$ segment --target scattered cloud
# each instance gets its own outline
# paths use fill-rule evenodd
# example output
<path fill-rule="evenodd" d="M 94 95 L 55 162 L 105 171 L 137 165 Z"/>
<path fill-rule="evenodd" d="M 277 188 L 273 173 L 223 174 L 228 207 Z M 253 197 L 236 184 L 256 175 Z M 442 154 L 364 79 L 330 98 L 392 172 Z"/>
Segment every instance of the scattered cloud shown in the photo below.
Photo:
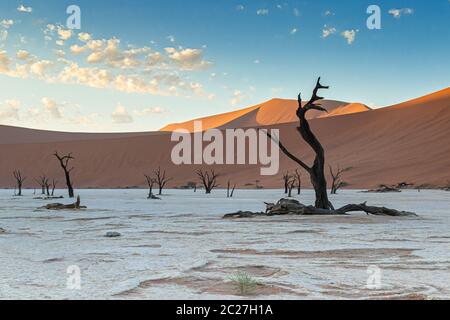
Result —
<path fill-rule="evenodd" d="M 269 10 L 267 9 L 258 9 L 256 12 L 257 15 L 267 15 L 269 14 Z"/>
<path fill-rule="evenodd" d="M 33 10 L 32 7 L 27 7 L 22 4 L 17 8 L 17 11 L 24 13 L 32 13 Z"/>
<path fill-rule="evenodd" d="M 341 33 L 342 36 L 346 39 L 348 44 L 350 45 L 353 44 L 356 38 L 356 35 L 359 30 L 355 30 L 351 29 L 353 30 L 346 30 Z"/>
<path fill-rule="evenodd" d="M 7 100 L 2 103 L 0 103 L 0 121 L 11 120 L 19 120 L 19 111 L 21 103 L 17 100 Z"/>
<path fill-rule="evenodd" d="M 134 121 L 132 116 L 131 116 L 126 108 L 120 104 L 118 104 L 118 105 L 111 115 L 113 123 L 118 124 L 124 124 L 133 123 Z"/>
<path fill-rule="evenodd" d="M 322 38 L 326 38 L 336 33 L 337 32 L 336 28 L 332 27 L 328 27 L 326 24 L 322 30 Z"/>
<path fill-rule="evenodd" d="M 133 111 L 134 115 L 138 116 L 139 117 L 152 115 L 157 114 L 161 114 L 165 112 L 165 111 L 163 108 L 159 107 L 152 107 L 150 108 L 146 108 L 139 110 L 135 110 Z"/>
<path fill-rule="evenodd" d="M 236 8 L 237 11 L 244 11 L 245 10 L 245 6 L 241 4 L 239 5 L 237 5 Z"/>
<path fill-rule="evenodd" d="M 5 73 L 10 71 L 9 66 L 11 62 L 7 55 L 7 52 L 5 51 L 0 51 L 0 73 Z"/>
<path fill-rule="evenodd" d="M 176 40 L 175 36 L 171 35 L 170 35 L 166 38 L 172 43 L 176 42 Z"/>
<path fill-rule="evenodd" d="M 7 29 L 14 25 L 14 21 L 10 19 L 5 19 L 1 21 L 0 22 L 0 26 L 2 26 L 2 27 Z"/>
<path fill-rule="evenodd" d="M 56 102 L 56 101 L 50 98 L 46 97 L 45 97 L 41 99 L 42 104 L 54 120 L 55 119 L 62 119 L 63 117 L 61 109 L 62 105 L 57 103 Z"/>
<path fill-rule="evenodd" d="M 16 57 L 21 60 L 26 60 L 30 57 L 30 53 L 28 51 L 24 50 L 19 50 L 18 52 L 17 50 Z"/>
<path fill-rule="evenodd" d="M 328 16 L 333 16 L 336 14 L 330 10 L 326 10 L 323 14 L 323 16 L 327 17 Z"/>
<path fill-rule="evenodd" d="M 298 31 L 298 29 L 297 28 L 293 28 L 290 32 L 291 35 L 295 35 Z"/>
<path fill-rule="evenodd" d="M 395 18 L 401 18 L 402 15 L 412 15 L 414 12 L 414 10 L 410 8 L 402 8 L 398 9 L 392 9 L 387 12 Z"/>
<path fill-rule="evenodd" d="M 241 104 L 245 99 L 245 94 L 244 94 L 239 90 L 235 90 L 233 93 L 232 98 L 230 102 L 231 106 L 235 106 Z"/>
<path fill-rule="evenodd" d="M 205 70 L 209 69 L 212 65 L 212 63 L 204 60 L 203 57 L 203 51 L 199 49 L 194 49 L 190 48 L 179 50 L 173 48 L 165 48 L 165 50 L 171 60 L 177 63 L 182 70 Z"/>
<path fill-rule="evenodd" d="M 300 15 L 300 12 L 298 8 L 294 8 L 293 11 L 293 15 L 297 17 L 301 16 Z"/>

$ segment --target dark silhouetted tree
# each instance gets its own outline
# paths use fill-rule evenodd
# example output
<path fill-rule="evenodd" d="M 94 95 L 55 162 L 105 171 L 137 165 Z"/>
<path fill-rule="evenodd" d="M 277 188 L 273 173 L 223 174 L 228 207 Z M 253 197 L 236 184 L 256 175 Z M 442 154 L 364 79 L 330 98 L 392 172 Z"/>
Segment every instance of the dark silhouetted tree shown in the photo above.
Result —
<path fill-rule="evenodd" d="M 55 152 L 54 155 L 58 160 L 62 169 L 63 169 L 65 176 L 68 193 L 70 198 L 74 198 L 74 192 L 70 174 L 73 171 L 74 167 L 69 167 L 70 160 L 74 160 L 74 158 L 71 153 L 70 153 L 66 155 L 61 155 L 60 156 L 58 152 Z"/>
<path fill-rule="evenodd" d="M 171 178 L 167 178 L 166 175 L 166 170 L 162 171 L 160 167 L 158 169 L 154 171 L 155 176 L 156 178 L 156 182 L 159 188 L 159 192 L 158 195 L 162 195 L 163 190 L 168 182 L 172 180 Z"/>
<path fill-rule="evenodd" d="M 348 183 L 342 180 L 342 174 L 349 171 L 353 168 L 350 167 L 342 169 L 341 169 L 339 165 L 338 166 L 336 170 L 335 171 L 331 165 L 329 167 L 331 177 L 332 177 L 331 193 L 332 195 L 336 194 L 339 189 L 343 187 L 348 186 Z"/>
<path fill-rule="evenodd" d="M 327 188 L 327 184 L 324 171 L 325 161 L 325 152 L 323 147 L 312 131 L 306 117 L 308 111 L 313 110 L 327 112 L 317 101 L 325 99 L 317 94 L 320 89 L 327 89 L 330 87 L 321 85 L 319 78 L 313 91 L 312 97 L 307 103 L 303 105 L 301 94 L 298 97 L 298 108 L 296 113 L 299 120 L 299 126 L 297 130 L 304 141 L 311 147 L 315 154 L 315 159 L 313 165 L 309 166 L 299 158 L 295 156 L 279 141 L 278 137 L 274 137 L 267 131 L 267 135 L 278 144 L 283 153 L 302 167 L 310 175 L 310 179 L 315 192 L 315 207 L 319 209 L 334 209 L 328 198 Z"/>
<path fill-rule="evenodd" d="M 26 179 L 26 177 L 23 177 L 21 171 L 19 170 L 14 170 L 13 174 L 15 179 L 16 179 L 16 184 L 18 192 L 17 192 L 16 196 L 22 196 L 22 190 L 23 184 Z"/>
<path fill-rule="evenodd" d="M 217 184 L 217 179 L 219 176 L 214 170 L 206 171 L 200 170 L 196 171 L 199 178 L 200 178 L 201 182 L 205 189 L 206 194 L 210 194 L 213 189 L 219 186 L 218 182 Z"/>

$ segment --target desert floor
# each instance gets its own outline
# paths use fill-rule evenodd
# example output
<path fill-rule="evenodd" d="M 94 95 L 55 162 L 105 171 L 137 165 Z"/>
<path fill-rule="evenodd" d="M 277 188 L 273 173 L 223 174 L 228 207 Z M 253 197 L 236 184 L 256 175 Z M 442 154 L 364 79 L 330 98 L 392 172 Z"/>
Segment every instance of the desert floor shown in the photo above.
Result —
<path fill-rule="evenodd" d="M 89 209 L 79 212 L 52 212 L 35 209 L 51 201 L 34 200 L 31 190 L 25 190 L 25 197 L 11 198 L 12 190 L 1 190 L 0 195 L 0 234 L 0 299 L 223 299 L 249 298 L 268 299 L 377 299 L 381 298 L 426 299 L 450 298 L 450 193 L 442 191 L 404 191 L 397 194 L 369 194 L 346 190 L 331 198 L 335 206 L 366 201 L 370 204 L 417 212 L 420 218 L 400 218 L 374 217 L 361 214 L 338 217 L 276 217 L 245 220 L 222 220 L 223 214 L 239 210 L 264 210 L 263 201 L 275 201 L 284 196 L 280 190 L 237 190 L 234 199 L 226 199 L 224 190 L 217 190 L 210 196 L 188 190 L 167 190 L 161 201 L 146 200 L 146 190 L 79 190 L 83 203 Z M 238 273 L 246 273 L 258 282 L 248 297 L 241 295 L 230 278 Z M 69 266 L 78 266 L 81 272 L 81 290 L 71 290 L 67 288 Z M 313 203 L 313 192 L 306 189 L 299 199 L 304 203 Z M 110 231 L 121 232 L 120 238 L 106 238 L 105 234 Z M 368 282 L 382 287 L 368 289 Z M 64 203 L 72 202 L 63 198 Z"/>

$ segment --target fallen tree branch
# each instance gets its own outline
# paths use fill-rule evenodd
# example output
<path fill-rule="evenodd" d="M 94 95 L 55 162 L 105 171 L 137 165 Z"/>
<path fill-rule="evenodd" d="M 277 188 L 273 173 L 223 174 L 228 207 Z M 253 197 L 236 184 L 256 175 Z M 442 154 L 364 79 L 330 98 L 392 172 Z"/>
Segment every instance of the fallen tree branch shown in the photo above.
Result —
<path fill-rule="evenodd" d="M 82 206 L 81 205 L 81 201 L 79 195 L 76 202 L 72 204 L 66 205 L 59 203 L 47 204 L 47 205 L 42 207 L 42 209 L 53 210 L 78 210 L 85 209 L 88 207 Z"/>
<path fill-rule="evenodd" d="M 249 218 L 261 216 L 290 215 L 345 215 L 351 212 L 364 212 L 368 215 L 389 216 L 396 216 L 400 217 L 413 216 L 418 216 L 413 212 L 400 211 L 383 207 L 369 206 L 365 203 L 359 204 L 350 204 L 336 210 L 323 209 L 312 206 L 307 206 L 293 199 L 282 199 L 276 204 L 266 203 L 267 207 L 266 212 L 259 212 L 239 211 L 235 213 L 226 214 L 223 218 Z"/>

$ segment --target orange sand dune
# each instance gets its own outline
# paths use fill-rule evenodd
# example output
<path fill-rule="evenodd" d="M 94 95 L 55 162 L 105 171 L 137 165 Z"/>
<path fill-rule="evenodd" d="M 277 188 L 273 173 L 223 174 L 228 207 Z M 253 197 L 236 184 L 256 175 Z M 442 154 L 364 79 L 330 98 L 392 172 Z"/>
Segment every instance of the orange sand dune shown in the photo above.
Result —
<path fill-rule="evenodd" d="M 206 130 L 214 128 L 234 128 L 255 127 L 263 125 L 269 125 L 293 122 L 297 122 L 296 112 L 298 105 L 297 100 L 279 99 L 273 99 L 264 103 L 233 112 L 197 119 L 181 123 L 171 124 L 161 129 L 160 131 L 174 131 L 178 129 L 183 129 L 194 133 L 194 121 L 202 121 L 202 129 Z M 313 109 L 308 115 L 309 120 L 321 117 L 334 116 L 365 111 L 371 109 L 361 104 L 349 104 L 345 102 L 329 100 L 325 100 L 320 103 L 329 111 L 328 115 Z"/>
<path fill-rule="evenodd" d="M 427 96 L 390 107 L 334 117 L 311 119 L 311 127 L 323 143 L 329 164 L 354 167 L 344 176 L 353 188 L 370 188 L 383 183 L 396 183 L 404 181 L 417 184 L 444 185 L 450 178 L 450 87 Z M 200 167 L 192 165 L 174 166 L 171 161 L 171 151 L 174 144 L 170 140 L 170 133 L 145 133 L 125 135 L 99 135 L 69 134 L 40 131 L 33 131 L 39 139 L 32 140 L 23 133 L 25 129 L 4 127 L 0 128 L 0 145 L 1 149 L 0 164 L 0 187 L 14 187 L 13 170 L 20 169 L 27 178 L 25 187 L 34 188 L 38 186 L 32 179 L 44 173 L 59 180 L 61 185 L 64 180 L 59 167 L 52 154 L 55 150 L 74 153 L 75 158 L 74 183 L 77 188 L 107 188 L 145 186 L 144 173 L 148 173 L 161 164 L 174 179 L 169 187 L 184 185 L 189 181 L 196 181 L 195 170 Z M 229 178 L 242 188 L 258 179 L 264 188 L 281 187 L 282 172 L 296 169 L 296 164 L 282 155 L 280 173 L 276 176 L 260 177 L 260 167 L 250 165 L 214 166 L 221 174 L 220 182 L 223 187 Z M 291 151 L 309 163 L 314 159 L 309 147 L 299 139 L 294 123 L 286 123 L 269 126 L 280 129 L 281 139 Z M 262 123 L 284 122 L 282 117 L 272 120 L 275 114 L 266 117 L 262 111 Z M 3 138 L 12 132 L 21 132 L 22 136 L 15 143 L 13 138 Z M 309 186 L 307 176 L 304 172 L 304 185 Z"/>

